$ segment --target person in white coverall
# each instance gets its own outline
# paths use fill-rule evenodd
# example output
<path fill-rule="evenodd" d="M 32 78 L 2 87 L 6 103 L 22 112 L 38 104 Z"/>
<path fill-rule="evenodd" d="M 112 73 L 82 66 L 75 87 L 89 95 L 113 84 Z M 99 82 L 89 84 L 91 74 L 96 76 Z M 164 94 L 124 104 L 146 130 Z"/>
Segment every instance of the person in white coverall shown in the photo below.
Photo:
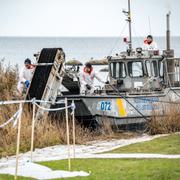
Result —
<path fill-rule="evenodd" d="M 84 67 L 83 71 L 80 75 L 80 93 L 83 94 L 93 94 L 95 89 L 94 84 L 94 78 L 95 78 L 100 82 L 105 83 L 107 83 L 103 81 L 97 74 L 94 70 L 91 64 L 90 63 L 86 63 L 85 67 Z"/>
<path fill-rule="evenodd" d="M 144 50 L 158 50 L 157 45 L 157 44 L 153 39 L 152 35 L 148 35 L 146 39 L 144 40 L 143 49 Z"/>
<path fill-rule="evenodd" d="M 31 60 L 27 58 L 24 62 L 24 66 L 20 72 L 19 75 L 19 79 L 18 83 L 17 88 L 18 91 L 21 96 L 23 95 L 23 91 L 29 87 L 31 79 L 32 79 L 35 67 L 32 63 L 31 65 Z"/>

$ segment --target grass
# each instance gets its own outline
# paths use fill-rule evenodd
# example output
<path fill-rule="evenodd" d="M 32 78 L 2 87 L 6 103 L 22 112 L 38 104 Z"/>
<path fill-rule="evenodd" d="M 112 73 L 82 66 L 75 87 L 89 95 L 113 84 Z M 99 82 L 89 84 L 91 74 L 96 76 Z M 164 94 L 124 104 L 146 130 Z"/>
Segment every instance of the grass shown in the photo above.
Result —
<path fill-rule="evenodd" d="M 118 148 L 110 152 L 111 153 L 152 153 L 169 154 L 180 154 L 180 134 L 174 134 L 167 136 L 158 138 L 150 141 L 138 143 L 130 145 L 123 147 Z"/>
<path fill-rule="evenodd" d="M 72 169 L 75 170 L 82 170 L 87 172 L 91 172 L 90 176 L 86 177 L 82 177 L 70 178 L 68 179 L 78 179 L 97 180 L 101 179 L 106 180 L 112 179 L 113 180 L 121 180 L 119 179 L 130 180 L 135 179 L 140 180 L 151 179 L 155 180 L 166 179 L 170 180 L 171 179 L 176 180 L 174 179 L 179 179 L 180 175 L 180 160 L 153 159 L 149 160 L 126 159 L 76 159 L 72 161 Z M 47 166 L 55 170 L 61 169 L 66 170 L 67 170 L 67 160 L 64 160 L 60 161 L 46 162 L 40 163 Z"/>
<path fill-rule="evenodd" d="M 81 177 L 69 178 L 67 179 L 80 180 L 78 179 L 97 180 L 101 179 L 106 180 L 118 180 L 120 179 L 125 180 L 129 180 L 133 179 L 134 180 L 138 179 L 145 180 L 171 180 L 175 180 L 180 178 L 180 159 L 76 159 L 72 161 L 72 171 L 79 171 L 81 170 L 92 173 L 87 177 Z M 116 153 L 149 153 L 180 154 L 180 134 L 175 134 L 164 137 L 161 137 L 148 142 L 138 143 L 117 149 L 112 151 Z M 49 167 L 54 170 L 68 170 L 67 160 L 61 160 L 59 161 L 40 162 L 39 164 Z M 13 176 L 7 175 L 0 175 L 0 180 L 9 180 L 13 179 Z M 18 177 L 19 180 L 30 180 L 31 178 Z"/>
<path fill-rule="evenodd" d="M 72 160 L 72 170 L 74 171 L 78 171 L 82 170 L 88 172 L 90 172 L 90 176 L 85 177 L 81 177 L 67 178 L 65 179 L 80 180 L 97 180 L 101 179 L 106 180 L 140 180 L 138 179 L 145 180 L 179 180 L 180 176 L 180 159 L 74 159 L 76 160 Z M 68 166 L 67 164 L 67 160 L 59 160 L 61 161 L 41 162 L 40 164 L 47 166 L 53 169 L 54 170 L 67 170 Z M 9 180 L 13 179 L 13 176 L 5 175 L 0 175 L 0 180 Z M 30 178 L 27 178 L 19 177 L 18 180 L 30 180 Z"/>
<path fill-rule="evenodd" d="M 0 174 L 0 180 L 14 180 L 14 176 L 5 174 Z M 19 176 L 18 179 L 19 180 L 35 180 L 32 178 L 28 178 Z"/>

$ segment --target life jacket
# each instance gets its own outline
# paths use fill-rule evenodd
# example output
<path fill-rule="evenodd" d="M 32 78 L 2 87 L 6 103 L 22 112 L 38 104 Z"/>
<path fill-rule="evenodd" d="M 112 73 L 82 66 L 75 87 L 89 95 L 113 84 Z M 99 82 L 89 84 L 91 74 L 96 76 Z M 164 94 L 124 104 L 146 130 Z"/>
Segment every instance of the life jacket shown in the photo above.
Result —
<path fill-rule="evenodd" d="M 148 42 L 146 38 L 144 41 L 144 44 L 149 45 L 153 44 L 154 41 L 153 41 L 149 43 Z"/>
<path fill-rule="evenodd" d="M 91 67 L 90 72 L 86 72 L 85 69 L 87 68 L 84 67 L 82 75 L 84 81 L 88 83 L 89 84 L 93 84 L 94 79 L 95 75 L 95 71 L 94 71 L 93 67 Z"/>
<path fill-rule="evenodd" d="M 91 66 L 90 71 L 88 74 L 91 74 L 93 70 L 93 66 L 92 68 Z M 86 67 L 84 67 L 83 72 L 86 73 L 88 73 L 86 71 Z"/>
<path fill-rule="evenodd" d="M 34 69 L 35 67 L 35 65 L 34 64 L 30 64 L 30 67 L 27 69 Z"/>
<path fill-rule="evenodd" d="M 157 45 L 155 41 L 153 41 L 150 43 L 148 43 L 147 39 L 144 40 L 143 49 L 146 50 L 157 50 Z"/>

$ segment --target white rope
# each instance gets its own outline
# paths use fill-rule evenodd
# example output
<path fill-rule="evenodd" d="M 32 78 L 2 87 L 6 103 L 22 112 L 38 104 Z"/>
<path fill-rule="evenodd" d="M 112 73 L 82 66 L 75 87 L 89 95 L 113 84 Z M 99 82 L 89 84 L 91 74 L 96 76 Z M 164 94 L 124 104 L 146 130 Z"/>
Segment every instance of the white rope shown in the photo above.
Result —
<path fill-rule="evenodd" d="M 54 103 L 56 104 L 65 104 L 65 100 L 60 100 L 56 102 Z"/>
<path fill-rule="evenodd" d="M 0 101 L 0 105 L 6 105 L 13 104 L 28 103 L 33 103 L 34 101 L 39 103 L 43 103 L 58 104 L 64 104 L 65 103 L 64 100 L 62 100 L 55 102 L 43 100 L 37 100 L 31 99 L 33 100 L 17 100 L 11 101 L 13 100 L 7 101 Z"/>
<path fill-rule="evenodd" d="M 74 101 L 73 103 L 72 101 L 71 106 L 72 110 L 75 110 L 76 108 Z"/>
<path fill-rule="evenodd" d="M 13 128 L 16 124 L 18 119 L 20 114 L 21 114 L 22 110 L 23 109 L 19 109 L 9 120 L 4 123 L 5 124 L 0 125 L 0 128 L 2 128 L 9 124 L 10 122 L 14 121 Z"/>
<path fill-rule="evenodd" d="M 47 66 L 54 65 L 54 63 L 36 63 L 32 65 L 39 66 Z"/>
<path fill-rule="evenodd" d="M 73 117 L 73 112 L 75 111 L 76 107 L 75 102 L 74 104 L 74 100 L 71 104 L 71 110 L 72 110 L 71 114 Z"/>
<path fill-rule="evenodd" d="M 19 112 L 15 120 L 14 119 L 13 127 L 15 127 L 16 126 L 20 116 L 22 113 L 22 109 L 23 108 L 19 109 Z"/>
<path fill-rule="evenodd" d="M 37 104 L 37 102 L 42 103 L 49 103 L 52 101 L 48 101 L 38 100 L 33 99 L 31 100 L 26 100 L 10 101 L 0 101 L 0 105 L 15 104 L 26 103 L 30 103 L 34 104 L 39 108 L 45 111 L 58 111 L 66 109 L 66 107 L 57 108 L 51 109 L 43 107 Z M 14 121 L 13 126 L 14 127 L 15 127 L 18 121 L 19 117 L 22 112 L 22 108 L 20 109 L 7 121 L 1 125 L 0 124 L 0 128 L 2 128 L 9 124 L 10 122 Z M 70 106 L 67 106 L 67 108 L 71 108 L 72 110 L 75 109 L 75 104 L 73 103 L 72 102 Z M 64 104 L 65 102 L 64 100 L 60 100 L 60 101 L 55 102 L 55 104 Z"/>
<path fill-rule="evenodd" d="M 52 109 L 43 107 L 39 105 L 36 103 L 35 104 L 36 106 L 41 109 L 45 111 L 57 111 L 64 110 L 66 107 L 56 108 Z M 73 106 L 70 105 L 69 107 L 68 105 L 67 108 L 71 108 Z"/>
<path fill-rule="evenodd" d="M 15 104 L 26 103 L 30 103 L 33 101 L 31 100 L 13 100 L 15 101 L 9 100 L 11 101 L 0 101 L 0 105 L 4 105 Z"/>

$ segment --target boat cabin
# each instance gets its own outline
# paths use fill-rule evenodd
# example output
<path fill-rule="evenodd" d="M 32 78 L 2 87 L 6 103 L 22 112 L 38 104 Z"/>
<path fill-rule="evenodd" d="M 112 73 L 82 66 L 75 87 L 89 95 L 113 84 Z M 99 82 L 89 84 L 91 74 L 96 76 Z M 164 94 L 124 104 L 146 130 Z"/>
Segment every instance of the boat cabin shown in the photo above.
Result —
<path fill-rule="evenodd" d="M 164 56 L 158 54 L 157 51 L 143 51 L 139 52 L 135 51 L 137 52 L 133 52 L 130 56 L 125 53 L 121 53 L 121 54 L 114 57 L 108 57 L 109 65 L 109 72 L 110 84 L 111 84 L 117 87 L 119 91 L 124 92 L 146 92 L 161 91 L 163 88 L 168 86 L 170 82 L 169 83 L 170 78 L 174 83 L 178 81 L 179 82 L 180 77 L 179 70 L 179 66 L 174 66 L 173 71 L 171 67 L 172 72 L 168 73 L 167 60 Z M 173 78 L 168 77 L 173 73 L 174 73 Z"/>

